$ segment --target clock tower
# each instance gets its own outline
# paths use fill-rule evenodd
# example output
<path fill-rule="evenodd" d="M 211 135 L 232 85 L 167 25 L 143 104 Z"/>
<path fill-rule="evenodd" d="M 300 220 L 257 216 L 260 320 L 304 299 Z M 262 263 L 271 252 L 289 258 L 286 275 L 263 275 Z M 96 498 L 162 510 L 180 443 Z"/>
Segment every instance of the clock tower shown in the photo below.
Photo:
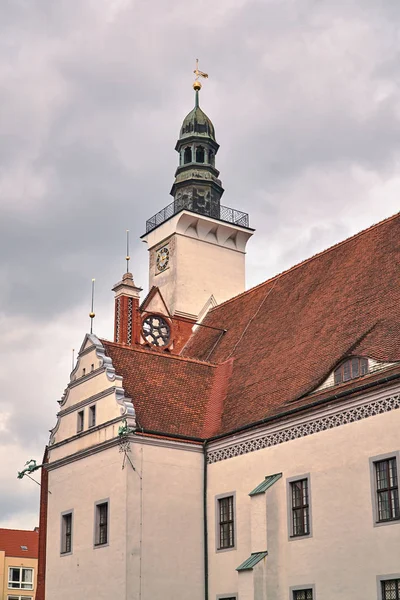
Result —
<path fill-rule="evenodd" d="M 203 74 L 196 69 L 197 78 L 193 85 L 195 93 L 195 107 L 184 119 L 175 149 L 180 157 L 171 191 L 173 201 L 146 222 L 146 232 L 141 238 L 148 244 L 149 256 L 149 289 L 158 288 L 171 315 L 195 321 L 211 306 L 224 301 L 244 291 L 245 287 L 245 250 L 247 242 L 254 230 L 249 227 L 248 215 L 244 212 L 221 205 L 221 198 L 224 192 L 216 165 L 216 156 L 219 149 L 213 124 L 200 107 L 199 99 L 201 86 L 198 76 Z"/>

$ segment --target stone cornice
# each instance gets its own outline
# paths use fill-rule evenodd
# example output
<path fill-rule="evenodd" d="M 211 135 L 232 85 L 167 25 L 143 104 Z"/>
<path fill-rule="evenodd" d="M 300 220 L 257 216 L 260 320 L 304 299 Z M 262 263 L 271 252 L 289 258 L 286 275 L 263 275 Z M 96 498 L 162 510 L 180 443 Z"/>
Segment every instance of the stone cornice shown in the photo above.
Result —
<path fill-rule="evenodd" d="M 397 384 L 391 395 L 381 392 L 371 393 L 360 398 L 339 402 L 301 415 L 294 418 L 290 417 L 272 424 L 263 426 L 253 430 L 238 434 L 210 443 L 207 452 L 207 462 L 210 464 L 259 450 L 347 424 L 400 408 L 400 389 Z"/>
<path fill-rule="evenodd" d="M 118 436 L 106 441 L 66 456 L 53 462 L 46 463 L 43 467 L 48 470 L 53 470 L 98 453 L 118 445 L 121 441 Z M 203 446 L 172 440 L 152 438 L 142 436 L 136 434 L 132 434 L 123 439 L 134 444 L 155 446 L 173 449 L 183 450 L 192 452 L 203 453 Z M 49 448 L 50 451 L 56 447 L 62 446 L 65 442 L 64 441 Z M 119 420 L 115 420 L 107 423 L 109 425 Z M 96 430 L 96 427 L 87 432 L 89 433 Z M 80 436 L 74 436 L 75 437 L 67 440 L 70 441 Z"/>

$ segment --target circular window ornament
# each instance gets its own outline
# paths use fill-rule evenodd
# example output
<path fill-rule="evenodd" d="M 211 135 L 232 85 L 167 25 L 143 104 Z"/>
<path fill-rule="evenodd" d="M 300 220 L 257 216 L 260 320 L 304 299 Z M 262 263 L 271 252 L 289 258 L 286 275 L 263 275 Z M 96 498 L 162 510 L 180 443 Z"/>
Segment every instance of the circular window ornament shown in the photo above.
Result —
<path fill-rule="evenodd" d="M 157 347 L 163 347 L 168 345 L 170 340 L 170 327 L 165 319 L 158 315 L 150 315 L 144 319 L 142 326 L 142 334 L 144 339 L 149 343 Z"/>
<path fill-rule="evenodd" d="M 157 270 L 160 272 L 164 271 L 167 267 L 169 263 L 169 250 L 167 246 L 166 246 L 157 251 L 157 256 L 156 260 Z"/>

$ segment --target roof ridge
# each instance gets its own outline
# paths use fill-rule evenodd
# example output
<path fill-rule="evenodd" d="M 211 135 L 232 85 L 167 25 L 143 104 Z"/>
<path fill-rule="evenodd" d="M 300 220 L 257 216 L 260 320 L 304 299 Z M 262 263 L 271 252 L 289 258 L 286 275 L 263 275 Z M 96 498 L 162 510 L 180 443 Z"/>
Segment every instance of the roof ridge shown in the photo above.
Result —
<path fill-rule="evenodd" d="M 217 368 L 218 364 L 183 356 L 170 353 L 162 352 L 156 352 L 150 349 L 134 346 L 126 346 L 119 343 L 113 342 L 104 338 L 100 338 L 101 343 L 125 350 L 148 354 L 148 355 L 166 358 L 169 359 L 174 359 L 179 361 L 188 362 L 210 367 Z"/>
<path fill-rule="evenodd" d="M 377 228 L 388 222 L 392 221 L 400 216 L 400 211 L 393 215 L 360 231 L 345 239 L 321 251 L 283 271 L 243 292 L 240 293 L 210 309 L 208 313 L 209 314 L 230 303 L 237 300 L 237 299 L 250 293 L 282 277 L 313 260 L 314 260 L 343 245 Z"/>

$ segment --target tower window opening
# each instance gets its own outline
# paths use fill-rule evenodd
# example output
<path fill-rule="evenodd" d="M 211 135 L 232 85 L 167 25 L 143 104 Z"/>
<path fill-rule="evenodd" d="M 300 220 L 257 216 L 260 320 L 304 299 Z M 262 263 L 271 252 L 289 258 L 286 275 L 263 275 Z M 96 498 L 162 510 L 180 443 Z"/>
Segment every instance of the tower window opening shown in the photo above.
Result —
<path fill-rule="evenodd" d="M 214 166 L 215 162 L 215 156 L 213 152 L 213 151 L 210 150 L 208 154 L 208 161 L 210 165 Z"/>
<path fill-rule="evenodd" d="M 188 163 L 192 162 L 192 151 L 191 147 L 186 147 L 184 151 L 184 164 L 188 164 Z"/>
<path fill-rule="evenodd" d="M 199 163 L 204 163 L 205 161 L 205 152 L 204 147 L 200 146 L 199 145 L 196 149 L 196 162 Z"/>

